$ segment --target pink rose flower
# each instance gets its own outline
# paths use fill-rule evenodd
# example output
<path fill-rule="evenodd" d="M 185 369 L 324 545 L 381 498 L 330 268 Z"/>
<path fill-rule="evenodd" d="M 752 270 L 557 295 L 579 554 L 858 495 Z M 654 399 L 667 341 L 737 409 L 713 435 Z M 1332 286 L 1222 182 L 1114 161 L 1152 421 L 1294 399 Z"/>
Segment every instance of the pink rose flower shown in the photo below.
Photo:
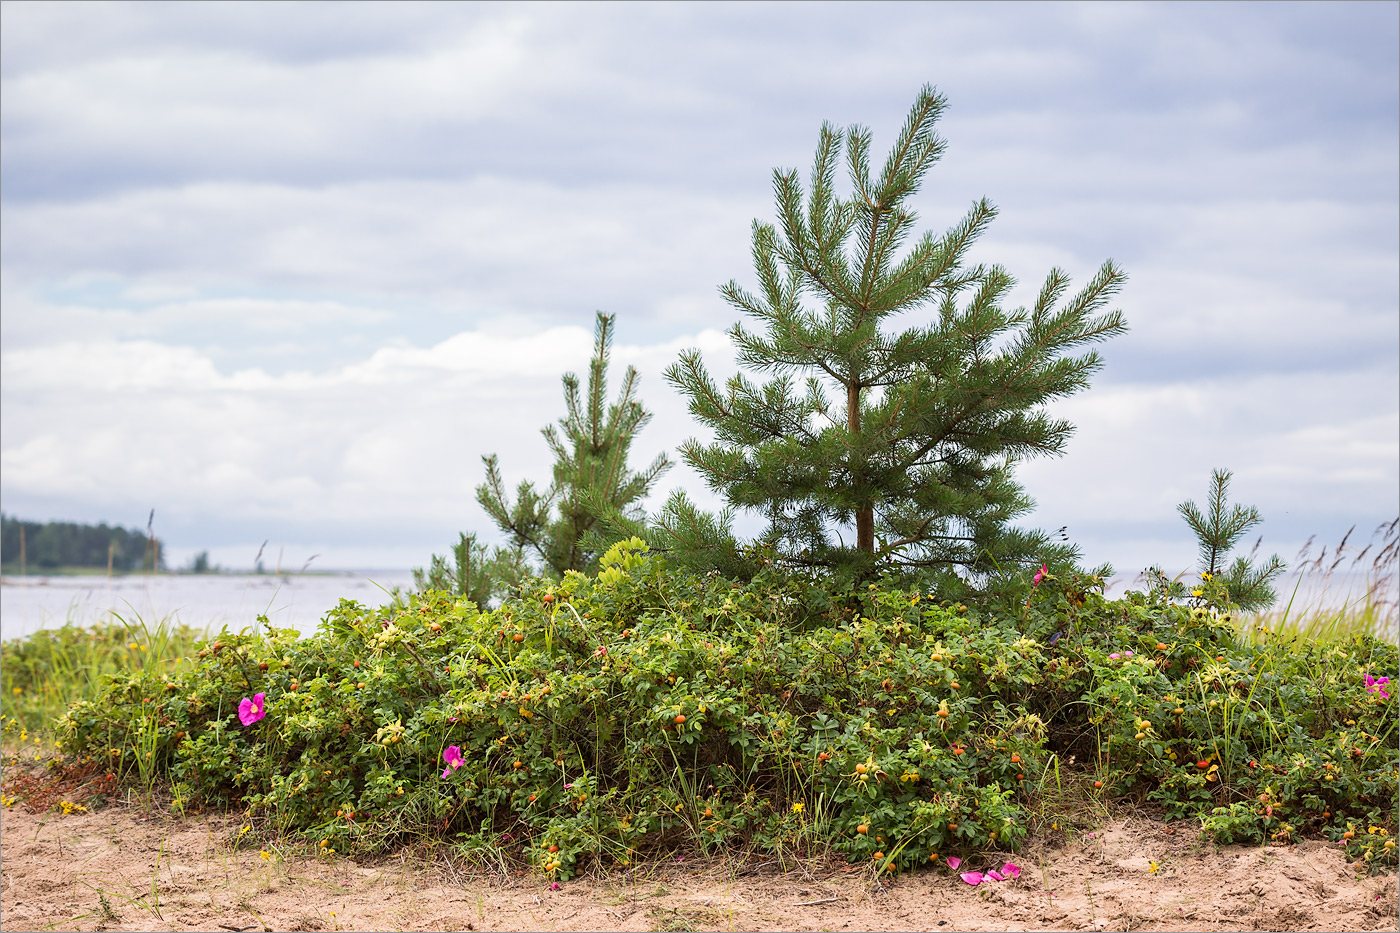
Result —
<path fill-rule="evenodd" d="M 249 726 L 265 717 L 265 693 L 257 693 L 251 699 L 244 697 L 240 703 L 238 713 L 240 721 L 245 727 Z"/>

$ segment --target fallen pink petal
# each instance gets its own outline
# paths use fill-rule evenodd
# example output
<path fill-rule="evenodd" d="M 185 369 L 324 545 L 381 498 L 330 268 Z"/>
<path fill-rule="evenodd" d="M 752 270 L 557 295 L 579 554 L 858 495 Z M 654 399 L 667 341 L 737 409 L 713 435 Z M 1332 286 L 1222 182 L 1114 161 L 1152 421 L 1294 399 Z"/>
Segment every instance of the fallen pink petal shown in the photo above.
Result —
<path fill-rule="evenodd" d="M 1021 869 L 1018 865 L 1008 862 L 1002 866 L 1001 873 L 1005 876 L 1014 879 L 1018 878 L 1021 873 Z"/>
<path fill-rule="evenodd" d="M 995 870 L 990 870 L 984 874 L 987 880 L 999 881 L 1005 880 L 1005 877 L 999 872 Z"/>
<path fill-rule="evenodd" d="M 957 856 L 947 858 L 946 863 L 950 869 L 957 870 L 963 861 Z"/>
<path fill-rule="evenodd" d="M 981 872 L 974 871 L 972 872 L 962 873 L 960 876 L 965 883 L 975 886 L 983 882 L 987 877 Z"/>

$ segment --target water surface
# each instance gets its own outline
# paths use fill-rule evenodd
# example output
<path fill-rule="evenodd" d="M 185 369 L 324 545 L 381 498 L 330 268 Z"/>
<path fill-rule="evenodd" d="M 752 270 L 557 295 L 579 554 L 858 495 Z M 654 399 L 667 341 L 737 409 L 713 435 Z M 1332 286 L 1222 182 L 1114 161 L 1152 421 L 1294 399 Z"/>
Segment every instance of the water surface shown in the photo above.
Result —
<path fill-rule="evenodd" d="M 132 622 L 136 616 L 150 624 L 163 619 L 216 631 L 225 626 L 233 631 L 252 627 L 260 614 L 266 614 L 274 627 L 292 627 L 305 635 L 314 632 L 321 618 L 344 597 L 370 607 L 384 604 L 393 588 L 412 589 L 411 571 L 390 570 L 293 575 L 160 574 L 115 576 L 29 576 L 0 578 L 0 640 L 22 637 L 42 628 L 55 628 L 69 621 L 83 626 L 111 621 L 113 612 Z M 1276 582 L 1280 610 L 1293 598 L 1295 616 L 1326 607 L 1338 609 L 1348 603 L 1363 602 L 1368 583 L 1376 583 L 1362 574 L 1339 573 L 1327 578 L 1317 574 L 1288 575 Z M 1117 599 L 1128 589 L 1141 589 L 1145 583 L 1139 575 L 1124 575 L 1109 579 L 1108 595 Z M 1395 580 L 1386 580 L 1382 596 L 1390 606 L 1386 617 L 1393 628 L 1395 589 Z"/>
<path fill-rule="evenodd" d="M 199 575 L 179 574 L 103 576 L 8 576 L 0 579 L 0 639 L 20 638 L 42 628 L 56 628 L 68 622 L 85 626 L 114 620 L 113 612 L 132 623 L 138 617 L 149 625 L 161 620 L 217 631 L 226 626 L 231 632 L 252 627 L 259 615 L 266 615 L 273 626 L 294 628 L 306 635 L 314 632 L 321 617 L 345 597 L 371 607 L 385 603 L 394 588 L 412 589 L 411 572 L 394 570 L 294 575 Z"/>

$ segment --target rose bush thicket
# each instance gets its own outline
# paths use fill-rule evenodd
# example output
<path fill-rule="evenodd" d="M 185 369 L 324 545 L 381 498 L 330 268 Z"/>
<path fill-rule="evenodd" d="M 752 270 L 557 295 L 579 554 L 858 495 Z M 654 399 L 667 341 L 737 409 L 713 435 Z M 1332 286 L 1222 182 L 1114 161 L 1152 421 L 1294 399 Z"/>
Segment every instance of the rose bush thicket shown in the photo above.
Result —
<path fill-rule="evenodd" d="M 373 851 L 428 835 L 507 853 L 564 878 L 591 862 L 626 864 L 640 853 L 748 845 L 761 851 L 833 849 L 894 871 L 979 851 L 1014 850 L 1025 837 L 1038 795 L 1072 753 L 1112 793 L 1139 794 L 1177 815 L 1200 815 L 1219 832 L 1252 838 L 1319 833 L 1346 840 L 1356 854 L 1393 863 L 1397 753 L 1394 691 L 1368 689 L 1364 677 L 1396 673 L 1396 646 L 1368 638 L 1337 646 L 1257 646 L 1243 640 L 1209 593 L 1185 603 L 1151 592 L 1108 601 L 1095 577 L 1042 575 L 979 605 L 941 602 L 889 582 L 853 590 L 771 573 L 742 585 L 717 576 L 674 572 L 635 539 L 610 549 L 596 575 L 534 580 L 493 612 L 440 592 L 409 596 L 375 609 L 344 600 L 309 639 L 288 630 L 222 635 L 203 644 L 191 669 L 174 676 L 143 670 L 114 677 L 98 702 L 76 704 L 58 723 L 66 753 L 110 761 L 114 770 L 167 778 L 177 804 L 246 806 L 269 831 L 303 834 L 324 851 Z M 242 700 L 262 693 L 263 717 L 244 727 L 237 714 Z"/>

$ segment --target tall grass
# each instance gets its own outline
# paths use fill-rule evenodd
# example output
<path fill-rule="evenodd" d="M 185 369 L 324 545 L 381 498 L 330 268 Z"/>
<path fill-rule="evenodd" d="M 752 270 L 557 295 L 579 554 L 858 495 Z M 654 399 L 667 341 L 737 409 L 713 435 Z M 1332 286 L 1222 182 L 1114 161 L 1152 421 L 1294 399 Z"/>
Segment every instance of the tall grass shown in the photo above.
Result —
<path fill-rule="evenodd" d="M 1254 643 L 1302 638 L 1311 641 L 1342 642 L 1367 633 L 1393 643 L 1400 641 L 1400 550 L 1400 517 L 1377 527 L 1368 542 L 1360 548 L 1350 543 L 1354 526 L 1331 551 L 1325 544 L 1315 555 L 1311 552 L 1316 539 L 1310 537 L 1297 556 L 1298 573 L 1291 592 L 1274 608 L 1242 619 L 1242 629 Z M 1339 572 L 1353 578 L 1364 573 L 1364 585 L 1358 593 L 1350 589 L 1339 594 Z"/>
<path fill-rule="evenodd" d="M 86 627 L 73 623 L 73 616 L 58 629 L 42 629 L 22 638 L 0 643 L 0 700 L 7 741 L 23 734 L 27 742 L 47 735 L 54 720 L 77 701 L 98 697 L 105 679 L 113 674 L 144 670 L 175 673 L 188 666 L 196 642 L 207 637 L 206 633 L 166 617 L 150 623 L 135 613 L 124 616 L 113 612 L 110 621 Z"/>

